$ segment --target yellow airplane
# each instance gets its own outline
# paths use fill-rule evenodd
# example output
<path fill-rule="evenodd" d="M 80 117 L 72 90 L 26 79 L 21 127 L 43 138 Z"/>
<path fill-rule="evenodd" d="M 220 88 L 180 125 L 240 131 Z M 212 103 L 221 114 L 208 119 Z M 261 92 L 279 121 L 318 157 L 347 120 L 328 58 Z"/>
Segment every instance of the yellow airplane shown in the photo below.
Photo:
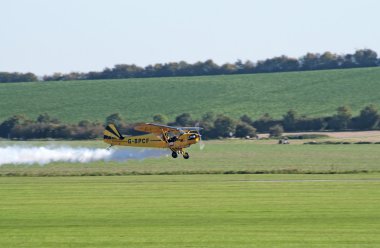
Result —
<path fill-rule="evenodd" d="M 199 132 L 202 128 L 196 127 L 174 127 L 151 123 L 145 123 L 143 124 L 139 124 L 134 127 L 135 130 L 145 132 L 150 134 L 135 136 L 123 136 L 118 130 L 114 124 L 109 124 L 104 131 L 104 142 L 108 143 L 111 147 L 115 145 L 125 146 L 159 148 L 167 148 L 171 150 L 173 158 L 177 158 L 180 153 L 184 159 L 189 159 L 189 154 L 184 149 L 201 141 L 201 136 Z M 200 143 L 202 150 L 203 145 Z"/>

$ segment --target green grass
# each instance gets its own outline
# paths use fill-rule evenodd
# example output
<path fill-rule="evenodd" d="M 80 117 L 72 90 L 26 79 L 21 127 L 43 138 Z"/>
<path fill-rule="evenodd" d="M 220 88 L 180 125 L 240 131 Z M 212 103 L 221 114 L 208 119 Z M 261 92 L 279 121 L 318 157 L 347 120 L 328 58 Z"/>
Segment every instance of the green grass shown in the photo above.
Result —
<path fill-rule="evenodd" d="M 380 247 L 380 221 L 379 174 L 355 175 L 214 175 L 106 177 L 0 178 L 0 247 L 161 247 L 231 248 L 236 247 L 303 247 L 369 248 Z"/>
<path fill-rule="evenodd" d="M 172 159 L 168 152 L 169 157 L 164 157 L 142 160 L 130 160 L 126 162 L 94 162 L 85 164 L 77 163 L 54 163 L 43 166 L 37 165 L 6 165 L 0 166 L 0 176 L 48 176 L 119 175 L 142 174 L 195 174 L 272 173 L 310 173 L 317 174 L 375 172 L 380 172 L 380 152 L 379 154 L 380 144 L 321 145 L 302 145 L 301 141 L 291 141 L 291 145 L 277 145 L 275 140 L 271 141 L 225 140 L 221 141 L 207 141 L 205 149 L 200 151 L 198 145 L 189 148 L 190 159 L 186 161 L 182 158 Z M 54 145 L 58 146 L 62 145 L 86 147 L 107 147 L 102 141 L 87 141 L 41 142 L 0 142 L 1 147 L 8 145 Z"/>
<path fill-rule="evenodd" d="M 199 117 L 206 112 L 212 111 L 229 115 L 236 118 L 246 114 L 256 118 L 267 112 L 276 117 L 280 117 L 291 108 L 295 109 L 301 114 L 312 116 L 332 115 L 338 107 L 344 105 L 351 106 L 355 114 L 366 105 L 373 104 L 380 106 L 380 68 L 366 68 L 360 69 L 319 71 L 244 75 L 197 77 L 164 78 L 59 82 L 25 83 L 0 84 L 0 121 L 15 114 L 25 114 L 34 119 L 38 114 L 46 112 L 55 117 L 65 122 L 76 122 L 83 119 L 103 121 L 107 115 L 117 112 L 121 114 L 129 121 L 151 121 L 151 117 L 159 112 L 172 118 L 184 112 L 189 112 L 195 117 Z"/>

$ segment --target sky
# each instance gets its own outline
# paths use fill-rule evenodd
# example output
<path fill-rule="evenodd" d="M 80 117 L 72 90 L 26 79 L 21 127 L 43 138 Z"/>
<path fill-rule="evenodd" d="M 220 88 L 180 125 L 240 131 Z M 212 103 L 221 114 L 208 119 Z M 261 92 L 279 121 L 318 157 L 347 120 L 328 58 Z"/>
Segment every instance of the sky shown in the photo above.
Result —
<path fill-rule="evenodd" d="M 299 57 L 309 52 L 321 52 L 329 51 L 340 54 L 354 52 L 358 49 L 371 48 L 380 54 L 380 37 L 379 20 L 380 1 L 376 0 L 198 0 L 185 1 L 171 0 L 32 0 L 0 0 L 0 71 L 15 72 L 32 72 L 40 76 L 57 72 L 77 72 L 100 71 L 107 67 L 112 67 L 116 64 L 135 64 L 141 66 L 157 63 L 176 62 L 183 60 L 191 63 L 212 59 L 219 64 L 235 61 L 239 59 L 255 61 L 282 55 L 293 57 Z"/>

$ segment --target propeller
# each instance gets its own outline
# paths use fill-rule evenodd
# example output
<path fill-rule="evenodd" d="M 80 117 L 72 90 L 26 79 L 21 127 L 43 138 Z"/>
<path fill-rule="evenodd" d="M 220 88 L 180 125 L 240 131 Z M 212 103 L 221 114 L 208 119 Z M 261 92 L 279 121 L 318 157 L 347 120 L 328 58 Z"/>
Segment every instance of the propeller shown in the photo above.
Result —
<path fill-rule="evenodd" d="M 198 133 L 199 137 L 199 144 L 200 150 L 203 150 L 205 146 L 205 145 L 201 137 L 202 135 L 200 134 L 200 130 L 199 123 L 198 121 L 195 125 L 197 133 Z"/>

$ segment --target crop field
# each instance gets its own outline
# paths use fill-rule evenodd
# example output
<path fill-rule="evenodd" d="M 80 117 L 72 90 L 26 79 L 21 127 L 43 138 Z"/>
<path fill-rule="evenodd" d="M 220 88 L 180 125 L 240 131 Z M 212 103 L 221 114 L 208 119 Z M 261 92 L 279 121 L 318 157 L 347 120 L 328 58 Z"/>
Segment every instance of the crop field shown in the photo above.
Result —
<path fill-rule="evenodd" d="M 99 161 L 88 163 L 76 163 L 56 162 L 46 165 L 0 165 L 0 176 L 78 176 L 155 174 L 205 174 L 284 173 L 320 173 L 324 174 L 341 173 L 380 172 L 380 144 L 319 145 L 302 145 L 308 140 L 296 141 L 291 141 L 291 145 L 277 145 L 275 140 L 217 140 L 205 142 L 205 149 L 200 152 L 198 144 L 189 148 L 190 160 L 185 160 L 181 157 L 172 159 L 168 150 L 167 156 L 137 160 L 133 159 L 124 162 L 108 161 Z M 7 142 L 0 142 L 0 147 L 11 146 L 22 147 L 41 146 L 64 147 L 83 147 L 104 149 L 108 146 L 101 141 L 51 141 Z M 126 156 L 137 153 L 142 150 L 137 149 L 116 147 L 111 149 L 127 151 Z"/>
<path fill-rule="evenodd" d="M 321 116 L 334 114 L 338 106 L 349 105 L 355 115 L 366 105 L 373 104 L 380 107 L 380 68 L 365 68 L 361 69 L 334 70 L 302 72 L 220 76 L 164 78 L 112 80 L 57 82 L 18 83 L 0 84 L 0 121 L 16 114 L 24 114 L 31 118 L 35 118 L 38 114 L 48 113 L 64 122 L 77 122 L 81 120 L 97 120 L 103 122 L 105 117 L 113 113 L 120 113 L 129 122 L 142 122 L 151 121 L 152 116 L 159 113 L 167 115 L 172 121 L 177 115 L 186 112 L 190 113 L 196 118 L 211 110 L 217 113 L 223 113 L 236 118 L 246 114 L 256 118 L 267 112 L 277 118 L 281 117 L 285 112 L 292 108 L 302 115 L 315 116 Z"/>
<path fill-rule="evenodd" d="M 316 247 L 369 248 L 380 246 L 380 174 L 333 175 L 178 175 L 142 176 L 88 177 L 0 177 L 0 247 L 174 247 L 277 247 Z"/>

